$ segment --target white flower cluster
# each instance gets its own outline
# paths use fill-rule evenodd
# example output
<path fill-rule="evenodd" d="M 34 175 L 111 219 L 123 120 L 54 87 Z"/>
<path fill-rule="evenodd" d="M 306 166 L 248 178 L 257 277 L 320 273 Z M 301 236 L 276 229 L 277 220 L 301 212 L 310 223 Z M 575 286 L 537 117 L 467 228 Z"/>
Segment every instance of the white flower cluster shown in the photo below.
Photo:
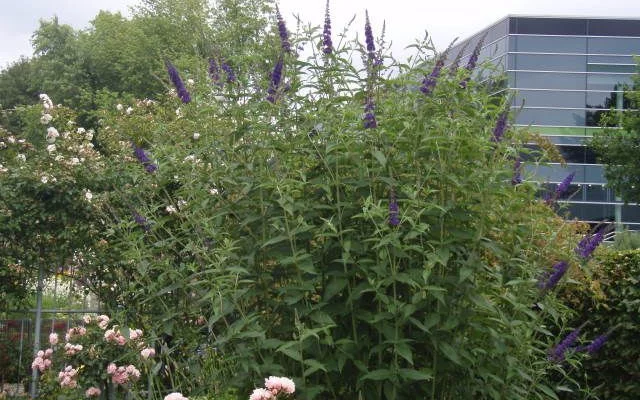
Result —
<path fill-rule="evenodd" d="M 46 111 L 50 110 L 54 108 L 54 104 L 53 103 L 47 94 L 43 93 L 39 95 L 40 101 L 42 102 L 43 106 Z"/>

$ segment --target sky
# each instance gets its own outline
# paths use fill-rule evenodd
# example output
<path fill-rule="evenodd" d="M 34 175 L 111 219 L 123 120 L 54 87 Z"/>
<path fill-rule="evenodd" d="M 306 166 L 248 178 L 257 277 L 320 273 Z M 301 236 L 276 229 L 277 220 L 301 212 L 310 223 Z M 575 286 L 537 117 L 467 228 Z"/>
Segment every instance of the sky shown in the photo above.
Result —
<path fill-rule="evenodd" d="M 628 0 L 436 0 L 330 0 L 333 31 L 337 35 L 355 14 L 356 18 L 352 29 L 361 31 L 364 23 L 364 9 L 368 10 L 374 34 L 379 35 L 384 21 L 386 25 L 386 39 L 392 42 L 392 52 L 401 57 L 407 54 L 405 47 L 424 37 L 426 30 L 430 34 L 437 49 L 442 50 L 456 37 L 463 39 L 468 37 L 507 15 L 601 16 L 610 17 L 640 18 L 640 1 Z M 38 20 L 57 15 L 61 23 L 69 24 L 78 29 L 89 27 L 89 21 L 102 9 L 129 15 L 129 7 L 138 4 L 138 0 L 0 0 L 1 9 L 0 24 L 0 70 L 23 55 L 31 56 L 32 52 L 30 40 L 32 34 L 38 26 Z M 280 8 L 291 29 L 294 25 L 294 14 L 299 15 L 303 21 L 318 25 L 323 23 L 325 0 L 279 0 Z"/>

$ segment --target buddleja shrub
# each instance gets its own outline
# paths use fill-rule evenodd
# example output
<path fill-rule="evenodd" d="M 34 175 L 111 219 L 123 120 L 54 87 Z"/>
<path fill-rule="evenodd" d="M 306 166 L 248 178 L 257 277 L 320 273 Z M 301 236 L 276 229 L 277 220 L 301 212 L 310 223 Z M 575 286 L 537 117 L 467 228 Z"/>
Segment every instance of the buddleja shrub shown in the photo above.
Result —
<path fill-rule="evenodd" d="M 238 387 L 240 393 L 250 393 L 266 375 L 291 376 L 296 383 L 296 398 L 431 399 L 497 398 L 524 399 L 555 397 L 554 390 L 545 384 L 551 365 L 547 351 L 557 340 L 549 336 L 549 325 L 564 322 L 567 310 L 538 287 L 535 279 L 554 262 L 572 252 L 573 228 L 561 222 L 514 170 L 520 140 L 508 127 L 508 102 L 470 80 L 476 57 L 466 67 L 444 66 L 444 54 L 426 62 L 421 52 L 412 64 L 393 64 L 397 72 L 388 78 L 387 60 L 377 48 L 367 16 L 364 44 L 333 46 L 328 16 L 322 36 L 313 29 L 301 43 L 314 48 L 317 55 L 303 61 L 294 52 L 299 43 L 290 38 L 282 16 L 275 19 L 282 47 L 263 50 L 274 67 L 270 76 L 260 76 L 250 64 L 220 68 L 227 55 L 219 54 L 189 74 L 168 63 L 167 68 L 176 93 L 159 102 L 106 109 L 98 139 L 117 161 L 111 166 L 127 179 L 114 192 L 114 201 L 121 202 L 110 244 L 124 259 L 113 272 L 127 278 L 117 290 L 129 313 L 151 316 L 150 329 L 164 338 L 173 363 L 174 389 L 184 393 L 215 392 L 221 387 Z M 352 63 L 349 55 L 361 49 L 364 63 Z M 210 359 L 221 360 L 217 368 L 205 369 Z M 531 307 L 538 302 L 545 307 L 543 312 Z"/>

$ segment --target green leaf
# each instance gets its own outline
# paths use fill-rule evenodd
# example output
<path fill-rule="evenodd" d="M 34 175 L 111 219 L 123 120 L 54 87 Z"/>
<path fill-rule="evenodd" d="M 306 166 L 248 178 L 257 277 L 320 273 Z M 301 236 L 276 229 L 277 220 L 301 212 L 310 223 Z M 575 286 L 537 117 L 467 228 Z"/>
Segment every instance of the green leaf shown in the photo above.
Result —
<path fill-rule="evenodd" d="M 394 377 L 395 375 L 392 370 L 386 369 L 378 369 L 368 373 L 363 376 L 362 376 L 361 380 L 370 380 L 379 381 L 388 380 Z"/>
<path fill-rule="evenodd" d="M 373 149 L 371 152 L 378 162 L 383 168 L 386 167 L 387 160 L 384 154 L 380 151 L 376 149 Z"/>
<path fill-rule="evenodd" d="M 429 380 L 433 379 L 433 375 L 431 371 L 427 369 L 423 369 L 419 370 L 403 368 L 399 370 L 399 375 L 403 378 L 413 381 L 425 380 Z"/>
<path fill-rule="evenodd" d="M 437 345 L 438 347 L 446 357 L 455 363 L 459 365 L 462 365 L 462 363 L 458 353 L 456 349 L 450 345 L 446 343 L 442 342 L 444 343 L 438 343 Z"/>

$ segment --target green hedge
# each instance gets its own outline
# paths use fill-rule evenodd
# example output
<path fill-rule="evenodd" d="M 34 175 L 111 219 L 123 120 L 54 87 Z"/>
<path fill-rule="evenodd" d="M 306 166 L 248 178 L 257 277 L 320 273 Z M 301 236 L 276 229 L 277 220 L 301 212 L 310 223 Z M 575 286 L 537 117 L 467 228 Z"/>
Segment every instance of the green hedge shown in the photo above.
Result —
<path fill-rule="evenodd" d="M 602 252 L 593 273 L 593 281 L 601 295 L 597 296 L 583 292 L 577 304 L 578 318 L 581 322 L 587 321 L 584 337 L 595 337 L 613 328 L 606 345 L 597 353 L 583 360 L 583 367 L 579 373 L 575 373 L 575 379 L 599 399 L 634 400 L 640 398 L 640 347 L 637 342 L 640 338 L 640 250 Z"/>

